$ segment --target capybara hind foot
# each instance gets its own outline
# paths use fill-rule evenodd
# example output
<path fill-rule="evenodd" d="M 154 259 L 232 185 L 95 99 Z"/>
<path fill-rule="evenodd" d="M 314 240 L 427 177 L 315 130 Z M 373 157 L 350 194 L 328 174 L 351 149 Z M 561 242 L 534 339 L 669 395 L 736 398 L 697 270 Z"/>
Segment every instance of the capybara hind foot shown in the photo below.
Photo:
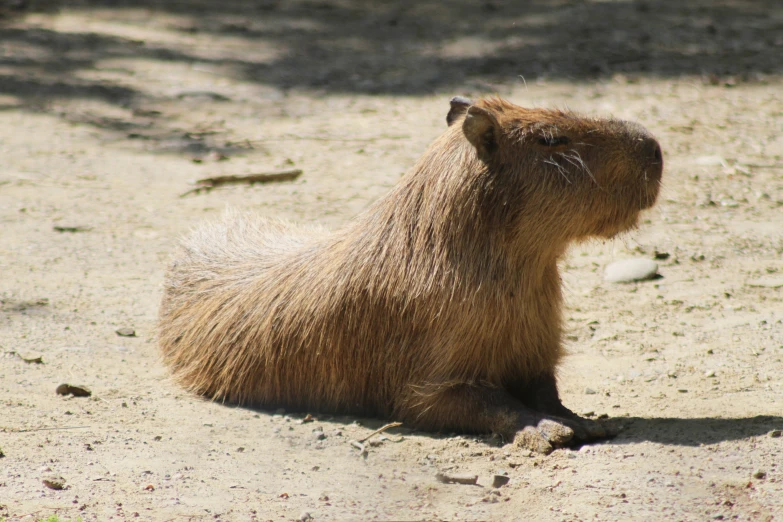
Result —
<path fill-rule="evenodd" d="M 582 443 L 591 442 L 612 437 L 614 434 L 609 431 L 603 424 L 598 421 L 584 418 L 570 412 L 570 414 L 561 418 L 563 422 L 574 430 L 576 442 Z"/>
<path fill-rule="evenodd" d="M 599 422 L 580 417 L 562 404 L 557 388 L 557 383 L 553 374 L 544 374 L 536 378 L 508 387 L 512 396 L 538 415 L 539 421 L 530 422 L 522 431 L 518 442 L 532 450 L 548 454 L 553 448 L 575 446 L 609 437 L 606 428 Z"/>
<path fill-rule="evenodd" d="M 570 446 L 575 436 L 575 431 L 563 423 L 548 419 L 541 419 L 537 424 L 527 426 L 517 433 L 514 442 L 516 445 L 537 453 L 548 454 L 557 448 Z"/>
<path fill-rule="evenodd" d="M 547 454 L 558 448 L 573 447 L 603 439 L 611 436 L 600 423 L 574 415 L 572 418 L 549 417 L 541 418 L 537 422 L 533 421 L 518 432 L 514 440 L 516 445 L 538 453 Z"/>

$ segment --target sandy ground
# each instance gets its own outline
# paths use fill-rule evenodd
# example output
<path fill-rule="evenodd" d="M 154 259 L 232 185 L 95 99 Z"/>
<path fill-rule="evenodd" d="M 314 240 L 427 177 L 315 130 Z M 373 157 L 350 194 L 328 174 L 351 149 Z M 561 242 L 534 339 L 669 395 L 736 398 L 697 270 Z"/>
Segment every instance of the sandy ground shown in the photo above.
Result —
<path fill-rule="evenodd" d="M 531 2 L 527 8 L 507 8 L 502 2 L 386 4 L 369 7 L 357 2 L 72 2 L 60 11 L 48 3 L 0 2 L 0 449 L 0 520 L 34 520 L 56 513 L 63 519 L 120 520 L 780 520 L 783 516 L 783 436 L 783 372 L 783 14 L 774 2 L 662 2 L 654 9 L 644 2 Z M 303 222 L 337 227 L 388 190 L 444 127 L 449 97 L 495 92 L 528 106 L 558 107 L 637 120 L 658 135 L 666 157 L 665 190 L 638 230 L 611 241 L 576 246 L 564 262 L 570 354 L 560 372 L 565 405 L 585 415 L 604 416 L 622 432 L 610 442 L 536 456 L 488 437 L 425 434 L 399 428 L 373 438 L 364 457 L 351 444 L 384 424 L 381 420 L 277 414 L 223 406 L 188 395 L 171 383 L 157 358 L 154 329 L 164 267 L 179 236 L 231 206 Z M 305 172 L 296 182 L 223 188 L 180 198 L 195 178 L 291 169 Z M 660 280 L 624 285 L 604 283 L 603 268 L 617 259 L 659 257 Z M 476 473 L 479 485 L 441 485 L 436 472 Z M 60 397 L 54 389 L 64 382 L 91 388 L 90 398 Z M 56 475 L 64 479 L 64 490 L 52 490 L 41 482 Z M 508 474 L 509 484 L 493 490 L 494 474 Z M 578 31 L 564 28 L 566 19 L 582 20 Z M 118 336 L 119 328 L 135 329 L 135 337 Z"/>

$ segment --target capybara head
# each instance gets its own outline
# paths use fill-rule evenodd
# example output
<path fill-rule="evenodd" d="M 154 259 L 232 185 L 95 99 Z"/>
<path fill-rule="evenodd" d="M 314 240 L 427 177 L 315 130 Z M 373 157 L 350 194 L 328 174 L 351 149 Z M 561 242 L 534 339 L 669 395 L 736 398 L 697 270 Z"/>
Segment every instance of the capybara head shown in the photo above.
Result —
<path fill-rule="evenodd" d="M 457 96 L 452 101 L 447 121 L 454 131 L 450 137 L 458 143 L 468 141 L 475 151 L 475 159 L 482 164 L 471 170 L 481 179 L 487 199 L 484 203 L 495 208 L 483 210 L 503 214 L 503 226 L 523 225 L 525 238 L 531 239 L 537 235 L 534 229 L 542 230 L 552 240 L 579 240 L 590 236 L 611 237 L 636 225 L 639 212 L 652 206 L 658 196 L 663 166 L 661 147 L 650 133 L 639 124 L 613 119 L 586 118 L 566 111 L 521 108 L 497 97 L 475 102 Z"/>

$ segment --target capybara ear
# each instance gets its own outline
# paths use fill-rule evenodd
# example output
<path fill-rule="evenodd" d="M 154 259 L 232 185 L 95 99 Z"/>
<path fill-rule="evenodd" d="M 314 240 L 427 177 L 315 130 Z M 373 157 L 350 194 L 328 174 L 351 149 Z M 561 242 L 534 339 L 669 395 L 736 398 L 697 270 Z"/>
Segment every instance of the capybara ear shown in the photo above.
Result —
<path fill-rule="evenodd" d="M 480 160 L 487 161 L 497 149 L 498 137 L 500 126 L 494 115 L 489 110 L 473 105 L 468 108 L 467 113 L 462 126 L 464 134 L 472 145 L 476 148 Z"/>
<path fill-rule="evenodd" d="M 459 96 L 455 96 L 450 100 L 450 104 L 451 108 L 447 116 L 447 123 L 450 127 L 454 122 L 460 115 L 464 114 L 473 103 L 473 101 L 467 98 Z"/>

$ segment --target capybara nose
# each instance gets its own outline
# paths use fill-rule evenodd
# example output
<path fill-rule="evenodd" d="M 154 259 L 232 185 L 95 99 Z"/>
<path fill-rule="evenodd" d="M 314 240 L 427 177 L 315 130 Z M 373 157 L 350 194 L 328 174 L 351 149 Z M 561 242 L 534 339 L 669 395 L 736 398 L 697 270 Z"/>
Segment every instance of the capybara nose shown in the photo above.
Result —
<path fill-rule="evenodd" d="M 663 168 L 663 158 L 661 148 L 658 142 L 653 138 L 649 137 L 643 139 L 643 157 L 647 166 L 647 174 L 654 179 L 661 179 Z"/>

